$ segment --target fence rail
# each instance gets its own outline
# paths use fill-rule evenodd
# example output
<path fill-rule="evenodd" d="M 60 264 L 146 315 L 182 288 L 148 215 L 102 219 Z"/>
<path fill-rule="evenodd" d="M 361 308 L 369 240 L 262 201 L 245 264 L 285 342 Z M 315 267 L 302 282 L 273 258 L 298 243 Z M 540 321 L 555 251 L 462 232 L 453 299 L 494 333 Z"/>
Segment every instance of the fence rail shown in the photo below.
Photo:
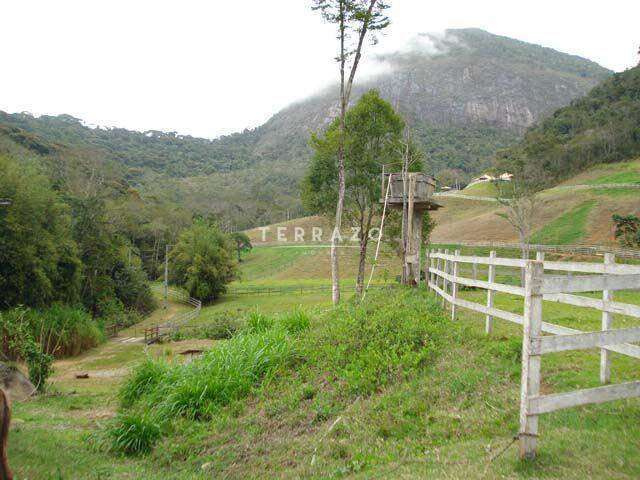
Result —
<path fill-rule="evenodd" d="M 640 249 L 625 248 L 591 245 L 555 245 L 533 244 L 528 244 L 524 246 L 528 251 L 582 255 L 588 255 L 599 256 L 610 252 L 619 258 L 640 259 Z M 466 247 L 471 247 L 495 249 L 504 249 L 521 250 L 522 245 L 517 243 L 501 242 L 448 242 L 444 240 L 433 241 L 436 244 Z"/>
<path fill-rule="evenodd" d="M 264 295 L 288 293 L 301 293 L 331 292 L 331 285 L 303 286 L 299 286 L 291 285 L 293 286 L 271 287 L 262 287 L 232 288 L 227 291 L 228 295 Z M 342 285 L 341 290 L 355 290 L 356 286 L 354 285 Z M 384 288 L 390 286 L 387 284 L 374 284 L 368 288 Z"/>
<path fill-rule="evenodd" d="M 182 327 L 198 317 L 201 311 L 202 305 L 201 301 L 190 296 L 186 293 L 169 287 L 166 291 L 168 297 L 174 301 L 194 307 L 193 309 L 186 312 L 179 313 L 164 323 L 153 326 L 144 330 L 145 343 L 149 344 L 159 341 L 161 337 L 177 331 Z M 157 286 L 152 286 L 152 290 L 163 295 L 165 291 L 164 286 Z"/>
<path fill-rule="evenodd" d="M 538 415 L 575 406 L 640 396 L 640 381 L 630 382 L 568 392 L 545 395 L 540 394 L 542 354 L 596 348 L 600 348 L 600 382 L 609 385 L 611 365 L 610 351 L 640 359 L 640 346 L 631 343 L 640 341 L 640 327 L 613 329 L 613 313 L 640 318 L 640 306 L 613 301 L 613 291 L 640 288 L 640 265 L 616 265 L 613 253 L 604 253 L 604 263 L 544 261 L 544 251 L 536 251 L 536 261 L 510 258 L 498 258 L 495 250 L 486 257 L 461 255 L 458 249 L 451 255 L 448 250 L 430 250 L 426 276 L 429 288 L 442 298 L 443 306 L 448 301 L 453 319 L 456 315 L 456 307 L 462 307 L 486 315 L 485 330 L 488 335 L 492 332 L 494 318 L 500 318 L 523 326 L 523 343 L 519 440 L 521 457 L 526 458 L 534 457 L 537 451 Z M 602 315 L 602 330 L 593 332 L 586 332 L 542 321 L 544 300 L 599 310 Z M 493 307 L 495 291 L 523 297 L 524 310 L 522 316 Z M 523 286 L 509 285 L 495 282 L 496 266 L 525 269 Z M 461 285 L 487 290 L 487 299 L 485 305 L 460 298 L 457 288 Z M 462 277 L 459 273 L 461 264 L 471 264 L 476 278 L 478 265 L 488 266 L 487 281 Z M 597 299 L 573 294 L 600 291 L 603 298 Z M 564 272 L 569 275 L 558 275 L 557 272 Z M 572 275 L 585 272 L 590 275 Z M 545 270 L 555 273 L 545 275 Z"/>

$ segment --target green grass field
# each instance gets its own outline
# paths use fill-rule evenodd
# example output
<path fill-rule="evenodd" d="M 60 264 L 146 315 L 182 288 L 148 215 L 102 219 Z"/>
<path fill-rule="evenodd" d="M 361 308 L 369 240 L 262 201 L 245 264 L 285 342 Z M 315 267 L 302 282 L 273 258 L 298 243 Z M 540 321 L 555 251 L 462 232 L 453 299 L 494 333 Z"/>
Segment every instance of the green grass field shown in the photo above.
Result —
<path fill-rule="evenodd" d="M 559 217 L 548 223 L 541 229 L 535 232 L 531 238 L 531 242 L 535 244 L 566 245 L 578 244 L 582 241 L 586 233 L 586 228 L 588 221 L 589 214 L 596 205 L 595 200 L 589 200 L 572 209 Z"/>
<path fill-rule="evenodd" d="M 640 403 L 637 399 L 576 408 L 541 416 L 540 458 L 532 462 L 521 462 L 510 439 L 518 429 L 518 403 L 520 375 L 520 327 L 498 320 L 491 338 L 483 334 L 483 316 L 461 311 L 456 322 L 440 311 L 439 302 L 424 291 L 397 289 L 372 294 L 364 307 L 346 306 L 334 313 L 332 309 L 313 309 L 311 328 L 293 339 L 297 356 L 262 383 L 256 383 L 249 395 L 222 408 L 213 418 L 197 421 L 174 418 L 169 429 L 150 454 L 130 457 L 105 452 L 94 443 L 118 408 L 117 389 L 123 378 L 104 378 L 100 388 L 72 380 L 56 382 L 58 393 L 15 406 L 16 424 L 11 434 L 10 458 L 20 478 L 64 479 L 139 478 L 152 479 L 259 478 L 637 478 L 640 473 L 640 430 L 635 427 L 640 419 Z M 598 355 L 595 351 L 545 355 L 543 362 L 543 388 L 546 393 L 564 391 L 598 384 Z M 583 329 L 597 328 L 600 319 L 595 312 L 578 312 L 565 306 L 545 303 L 545 320 Z M 617 355 L 613 359 L 613 381 L 637 379 L 638 362 Z M 106 359 L 100 368 L 134 364 L 142 357 L 123 354 Z M 507 310 L 521 311 L 521 300 L 498 294 L 496 305 Z M 154 358 L 170 358 L 177 347 L 168 343 L 151 352 Z M 464 297 L 481 301 L 484 294 L 470 290 Z M 637 294 L 625 294 L 619 299 L 639 303 Z M 616 319 L 616 326 L 628 325 L 623 319 Z"/>
<path fill-rule="evenodd" d="M 9 457 L 18 479 L 76 479 L 345 478 L 445 478 L 574 479 L 593 478 L 640 479 L 640 398 L 569 409 L 540 417 L 539 458 L 522 463 L 511 440 L 518 430 L 520 378 L 521 327 L 496 319 L 493 336 L 484 335 L 484 316 L 460 309 L 454 322 L 436 297 L 424 290 L 395 287 L 370 291 L 362 306 L 350 302 L 357 264 L 357 250 L 341 250 L 343 306 L 332 309 L 329 289 L 311 293 L 303 288 L 330 286 L 329 249 L 305 245 L 298 249 L 265 244 L 243 255 L 240 278 L 229 286 L 230 293 L 206 308 L 192 326 L 195 332 L 146 348 L 141 343 L 122 343 L 123 339 L 142 336 L 142 328 L 160 323 L 188 307 L 170 303 L 168 312 L 160 309 L 116 339 L 77 357 L 56 361 L 51 393 L 14 405 L 14 423 L 10 434 Z M 546 207 L 544 224 L 535 232 L 538 240 L 553 243 L 575 243 L 595 238 L 594 224 L 608 218 L 609 209 L 632 208 L 638 197 L 598 191 L 547 193 L 554 209 Z M 545 355 L 542 361 L 543 393 L 598 386 L 599 354 L 597 350 Z M 163 389 L 143 388 L 128 406 L 122 406 L 120 389 L 146 358 L 169 369 Z M 600 312 L 545 301 L 544 320 L 587 331 L 600 329 Z M 487 220 L 495 217 L 485 206 L 451 199 L 456 209 L 440 211 L 461 223 L 478 216 L 477 224 L 465 227 L 477 241 Z M 130 455 L 108 450 L 116 441 L 107 434 L 126 416 L 132 423 L 115 440 L 153 438 L 148 454 Z M 640 369 L 636 360 L 614 354 L 611 376 L 614 382 L 639 379 Z M 373 282 L 393 284 L 400 265 L 392 251 L 385 250 Z M 601 166 L 577 180 L 580 184 L 614 175 L 631 179 L 640 162 L 629 163 L 632 175 L 621 167 Z M 523 299 L 497 293 L 496 307 L 521 314 Z M 309 326 L 273 333 L 302 311 L 309 319 Z M 497 268 L 497 281 L 516 285 L 520 278 L 515 270 Z M 259 348 L 265 337 L 287 345 L 275 362 L 268 359 L 275 342 Z M 640 305 L 639 292 L 615 292 L 616 300 Z M 213 351 L 204 361 L 180 355 L 191 348 Z M 484 303 L 486 292 L 462 289 L 463 298 Z M 639 326 L 638 320 L 615 315 L 614 327 Z M 191 416 L 181 415 L 178 400 L 188 405 Z M 463 250 L 486 255 L 488 247 Z M 183 372 L 194 382 L 179 383 Z M 76 373 L 89 373 L 89 379 L 76 379 Z M 470 267 L 462 267 L 461 272 L 470 277 Z M 486 279 L 486 271 L 481 269 L 478 278 Z M 573 258 L 601 262 L 601 258 Z M 255 289 L 263 293 L 237 294 Z"/>
<path fill-rule="evenodd" d="M 499 190 L 494 182 L 482 182 L 467 187 L 463 189 L 460 193 L 465 195 L 480 196 L 495 197 L 499 196 Z"/>

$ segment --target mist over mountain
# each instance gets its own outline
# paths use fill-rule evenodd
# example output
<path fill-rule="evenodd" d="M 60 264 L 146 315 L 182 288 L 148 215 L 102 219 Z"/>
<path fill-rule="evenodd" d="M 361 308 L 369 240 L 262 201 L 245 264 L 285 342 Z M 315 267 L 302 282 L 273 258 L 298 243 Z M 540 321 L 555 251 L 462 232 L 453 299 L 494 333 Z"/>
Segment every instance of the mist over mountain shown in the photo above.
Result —
<path fill-rule="evenodd" d="M 515 145 L 522 138 L 524 131 L 538 120 L 586 93 L 613 73 L 592 61 L 476 29 L 457 29 L 438 34 L 423 34 L 401 51 L 380 55 L 376 59 L 383 73 L 355 84 L 352 103 L 367 89 L 375 88 L 403 114 L 412 129 L 414 137 L 426 152 L 426 169 L 433 174 L 453 167 L 473 175 L 488 166 L 498 150 Z M 306 168 L 310 154 L 308 140 L 311 132 L 322 131 L 338 113 L 337 88 L 331 88 L 284 108 L 260 127 L 213 140 L 156 131 L 138 132 L 117 128 L 107 129 L 86 127 L 80 120 L 67 115 L 34 117 L 27 114 L 0 114 L 0 134 L 40 154 L 45 150 L 71 150 L 79 154 L 98 156 L 120 166 L 123 179 L 145 192 L 168 195 L 198 211 L 212 212 L 231 218 L 235 225 L 243 227 L 282 219 L 286 213 L 299 211 L 298 183 Z"/>

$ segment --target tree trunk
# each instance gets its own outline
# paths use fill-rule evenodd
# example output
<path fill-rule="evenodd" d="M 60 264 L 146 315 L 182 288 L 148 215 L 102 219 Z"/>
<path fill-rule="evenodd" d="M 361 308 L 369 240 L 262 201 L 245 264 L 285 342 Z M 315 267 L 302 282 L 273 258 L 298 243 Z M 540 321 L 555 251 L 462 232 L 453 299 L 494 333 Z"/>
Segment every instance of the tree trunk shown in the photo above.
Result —
<path fill-rule="evenodd" d="M 338 304 L 340 300 L 339 277 L 339 268 L 337 242 L 341 226 L 345 192 L 345 174 L 344 167 L 345 117 L 353 83 L 361 56 L 362 48 L 367 32 L 371 15 L 378 0 L 370 0 L 367 16 L 359 33 L 359 38 L 347 84 L 345 86 L 345 68 L 348 55 L 345 48 L 347 12 L 345 3 L 340 1 L 340 16 L 339 20 L 340 40 L 340 100 L 341 104 L 340 119 L 340 135 L 338 157 L 338 172 L 339 184 L 335 223 L 331 244 L 332 291 L 332 300 L 334 305 Z"/>
<path fill-rule="evenodd" d="M 402 235 L 402 269 L 401 284 L 407 284 L 409 275 L 407 260 L 407 252 L 409 239 L 408 238 L 408 224 L 409 220 L 408 215 L 408 157 L 408 150 L 409 146 L 407 137 L 407 143 L 402 171 L 403 187 L 403 200 L 402 223 L 401 233 Z"/>
<path fill-rule="evenodd" d="M 344 170 L 343 153 L 339 152 L 339 184 L 338 199 L 336 209 L 335 225 L 331 241 L 331 256 L 332 278 L 332 300 L 334 305 L 338 304 L 340 300 L 339 275 L 338 248 L 337 242 L 340 235 L 340 230 L 342 218 L 345 192 L 345 177 Z"/>
<path fill-rule="evenodd" d="M 367 261 L 367 253 L 368 235 L 362 235 L 360 239 L 360 260 L 358 263 L 358 277 L 356 281 L 356 295 L 358 299 L 362 298 L 362 293 L 364 290 L 364 271 Z"/>
<path fill-rule="evenodd" d="M 361 228 L 360 235 L 359 264 L 358 269 L 356 285 L 356 296 L 358 299 L 362 298 L 363 291 L 364 287 L 364 282 L 366 261 L 366 257 L 368 244 L 368 227 L 366 232 Z"/>

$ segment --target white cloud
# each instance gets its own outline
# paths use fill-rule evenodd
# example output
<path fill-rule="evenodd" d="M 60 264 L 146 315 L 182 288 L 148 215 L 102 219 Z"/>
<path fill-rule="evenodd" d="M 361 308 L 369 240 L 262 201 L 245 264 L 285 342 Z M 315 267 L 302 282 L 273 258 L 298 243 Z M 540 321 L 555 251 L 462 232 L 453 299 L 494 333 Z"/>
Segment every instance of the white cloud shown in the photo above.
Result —
<path fill-rule="evenodd" d="M 259 125 L 282 107 L 321 89 L 337 79 L 335 31 L 310 10 L 310 0 L 247 1 L 201 0 L 24 0 L 0 2 L 0 43 L 3 47 L 0 81 L 0 110 L 48 114 L 68 113 L 92 124 L 147 130 L 161 130 L 210 137 Z M 612 0 L 604 10 L 599 4 L 579 0 L 523 2 L 460 0 L 429 2 L 422 0 L 395 0 L 390 14 L 393 24 L 377 46 L 368 50 L 362 75 L 372 75 L 378 67 L 371 59 L 378 53 L 403 49 L 420 32 L 443 31 L 447 28 L 475 27 L 594 59 L 610 69 L 621 70 L 637 63 L 637 20 L 640 16 L 640 2 Z M 419 48 L 433 48 L 428 39 L 418 37 Z"/>

